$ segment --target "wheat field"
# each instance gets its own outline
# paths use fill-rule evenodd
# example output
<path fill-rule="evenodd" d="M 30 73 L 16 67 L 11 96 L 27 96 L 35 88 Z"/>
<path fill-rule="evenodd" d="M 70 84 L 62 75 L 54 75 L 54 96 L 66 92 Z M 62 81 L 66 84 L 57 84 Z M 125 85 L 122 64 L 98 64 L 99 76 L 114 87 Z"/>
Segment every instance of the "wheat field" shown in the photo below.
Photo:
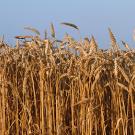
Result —
<path fill-rule="evenodd" d="M 67 33 L 62 40 L 57 40 L 53 24 L 51 24 L 51 39 L 45 32 L 45 38 L 41 40 L 39 31 L 31 28 L 26 28 L 36 33 L 36 36 L 16 36 L 17 41 L 15 47 L 12 47 L 5 43 L 3 39 L 1 39 L 0 46 L 0 135 L 135 135 L 135 50 L 130 48 L 126 42 L 122 41 L 125 49 L 120 49 L 121 47 L 117 42 L 115 37 L 110 28 L 109 31 L 111 44 L 106 51 L 105 49 L 100 49 L 94 37 L 81 39 L 80 41 L 76 41 Z M 78 30 L 78 27 L 72 24 L 63 23 L 64 25 L 68 25 Z"/>

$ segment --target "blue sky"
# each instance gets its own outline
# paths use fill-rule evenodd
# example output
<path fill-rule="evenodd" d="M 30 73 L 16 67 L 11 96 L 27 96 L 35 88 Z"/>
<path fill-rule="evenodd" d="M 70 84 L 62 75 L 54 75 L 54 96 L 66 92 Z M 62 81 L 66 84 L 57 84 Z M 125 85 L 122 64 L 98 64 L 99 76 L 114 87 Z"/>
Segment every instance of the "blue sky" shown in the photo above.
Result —
<path fill-rule="evenodd" d="M 133 48 L 135 44 L 132 37 L 133 31 L 135 28 L 135 0 L 65 0 L 20 0 L 22 1 L 16 0 L 0 0 L 0 35 L 4 34 L 7 42 L 14 44 L 14 36 L 18 35 L 29 34 L 26 30 L 22 29 L 26 26 L 30 26 L 36 28 L 43 34 L 43 33 L 46 28 L 49 32 L 49 26 L 51 22 L 54 24 L 56 31 L 56 36 L 61 39 L 66 31 L 67 32 L 76 38 L 80 38 L 79 37 L 78 33 L 74 30 L 60 25 L 61 22 L 68 22 L 76 24 L 80 28 L 81 36 L 83 37 L 87 36 L 90 37 L 92 33 L 101 47 L 109 47 L 109 42 L 108 27 L 111 27 L 112 30 L 117 37 L 119 43 L 123 39 L 127 41 Z"/>

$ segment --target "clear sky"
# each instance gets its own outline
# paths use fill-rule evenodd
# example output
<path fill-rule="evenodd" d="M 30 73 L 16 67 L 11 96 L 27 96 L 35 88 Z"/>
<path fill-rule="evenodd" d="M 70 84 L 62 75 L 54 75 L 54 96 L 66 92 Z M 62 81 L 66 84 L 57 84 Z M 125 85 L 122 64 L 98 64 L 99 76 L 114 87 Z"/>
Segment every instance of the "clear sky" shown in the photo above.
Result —
<path fill-rule="evenodd" d="M 109 46 L 109 42 L 108 27 L 111 27 L 112 30 L 117 37 L 119 43 L 123 39 L 129 43 L 133 48 L 135 44 L 132 37 L 133 31 L 135 28 L 135 0 L 0 0 L 0 35 L 5 35 L 6 41 L 13 44 L 14 42 L 14 36 L 18 35 L 22 35 L 28 33 L 23 28 L 26 26 L 30 26 L 38 29 L 42 34 L 46 28 L 49 30 L 49 26 L 51 22 L 55 25 L 56 33 L 58 38 L 62 38 L 64 33 L 67 32 L 73 36 L 73 37 L 78 38 L 78 33 L 74 30 L 69 29 L 71 28 L 64 27 L 59 24 L 62 22 L 68 22 L 76 24 L 80 29 L 82 37 L 94 35 L 97 41 L 100 45 L 100 47 L 105 47 Z"/>

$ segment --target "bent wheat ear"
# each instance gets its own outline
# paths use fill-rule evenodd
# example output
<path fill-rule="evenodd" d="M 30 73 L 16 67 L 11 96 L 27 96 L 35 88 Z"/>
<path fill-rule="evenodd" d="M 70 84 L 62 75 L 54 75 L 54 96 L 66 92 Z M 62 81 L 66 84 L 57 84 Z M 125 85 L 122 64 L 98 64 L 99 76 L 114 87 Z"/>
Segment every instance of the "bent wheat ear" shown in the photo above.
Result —
<path fill-rule="evenodd" d="M 60 24 L 64 25 L 75 28 L 75 29 L 79 30 L 78 26 L 75 26 L 77 25 L 70 23 L 64 22 Z"/>
<path fill-rule="evenodd" d="M 55 37 L 55 31 L 53 23 L 51 23 L 51 35 L 54 39 Z"/>
<path fill-rule="evenodd" d="M 24 27 L 24 29 L 29 30 L 37 34 L 38 35 L 40 35 L 40 33 L 37 29 L 30 27 Z"/>

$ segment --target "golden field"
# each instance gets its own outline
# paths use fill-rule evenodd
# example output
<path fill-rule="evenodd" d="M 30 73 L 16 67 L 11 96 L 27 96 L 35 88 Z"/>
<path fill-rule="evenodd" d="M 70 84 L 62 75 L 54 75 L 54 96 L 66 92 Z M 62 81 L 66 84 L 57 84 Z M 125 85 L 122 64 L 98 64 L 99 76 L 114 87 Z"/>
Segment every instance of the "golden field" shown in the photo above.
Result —
<path fill-rule="evenodd" d="M 51 25 L 51 39 L 45 33 L 45 39 L 40 39 L 38 30 L 28 28 L 35 32 L 37 36 L 17 36 L 16 47 L 8 46 L 2 39 L 0 43 L 0 135 L 135 135 L 135 50 L 130 48 L 128 44 L 123 41 L 122 42 L 125 47 L 125 50 L 120 49 L 120 45 L 117 44 L 115 37 L 110 28 L 109 31 L 111 44 L 110 49 L 105 50 L 99 48 L 94 37 L 92 35 L 91 39 L 85 38 L 78 41 L 74 40 L 70 35 L 66 34 L 61 42 L 55 38 L 55 33 L 53 25 Z M 73 25 L 69 25 L 77 30 L 79 29 Z"/>

